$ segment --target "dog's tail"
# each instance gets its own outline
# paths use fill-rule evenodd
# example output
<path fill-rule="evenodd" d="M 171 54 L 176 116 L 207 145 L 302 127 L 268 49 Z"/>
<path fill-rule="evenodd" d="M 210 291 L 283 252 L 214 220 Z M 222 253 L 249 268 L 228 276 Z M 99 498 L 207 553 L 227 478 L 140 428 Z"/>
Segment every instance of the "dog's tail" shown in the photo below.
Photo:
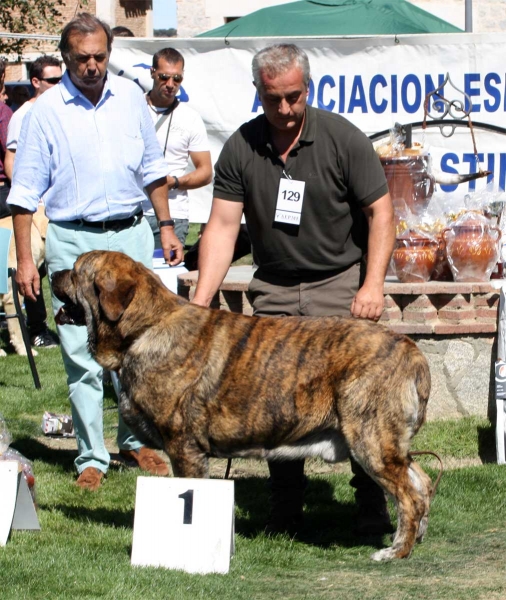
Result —
<path fill-rule="evenodd" d="M 425 422 L 428 402 L 431 388 L 431 378 L 429 366 L 425 357 L 421 351 L 416 346 L 410 357 L 410 366 L 415 387 L 418 399 L 418 408 L 414 424 L 415 433 L 422 425 Z"/>

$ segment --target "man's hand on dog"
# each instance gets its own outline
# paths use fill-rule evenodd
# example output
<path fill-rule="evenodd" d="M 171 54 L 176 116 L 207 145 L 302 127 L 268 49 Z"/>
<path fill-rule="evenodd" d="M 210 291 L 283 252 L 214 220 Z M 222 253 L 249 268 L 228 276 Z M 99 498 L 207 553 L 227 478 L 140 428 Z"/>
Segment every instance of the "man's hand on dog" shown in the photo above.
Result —
<path fill-rule="evenodd" d="M 31 259 L 26 261 L 18 262 L 16 274 L 16 281 L 19 287 L 19 291 L 24 297 L 36 302 L 36 296 L 40 295 L 40 277 L 37 268 Z"/>
<path fill-rule="evenodd" d="M 378 321 L 380 318 L 383 311 L 384 301 L 383 289 L 374 286 L 370 287 L 365 283 L 358 291 L 353 300 L 351 308 L 351 313 L 353 317 L 368 319 L 374 321 Z"/>

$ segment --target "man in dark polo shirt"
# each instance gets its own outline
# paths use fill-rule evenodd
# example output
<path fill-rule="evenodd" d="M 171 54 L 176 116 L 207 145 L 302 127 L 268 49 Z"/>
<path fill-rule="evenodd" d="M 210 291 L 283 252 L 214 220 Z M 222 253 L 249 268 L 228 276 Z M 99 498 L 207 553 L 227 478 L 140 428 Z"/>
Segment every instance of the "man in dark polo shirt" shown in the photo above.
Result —
<path fill-rule="evenodd" d="M 307 106 L 310 73 L 307 55 L 295 45 L 279 44 L 262 50 L 253 58 L 253 79 L 265 113 L 242 126 L 226 143 L 216 165 L 212 213 L 201 241 L 199 265 L 200 273 L 193 303 L 208 306 L 228 271 L 243 212 L 251 239 L 257 269 L 248 291 L 256 316 L 316 316 L 337 315 L 378 320 L 382 314 L 384 280 L 395 237 L 392 206 L 383 170 L 370 141 L 361 131 L 341 116 Z M 288 462 L 270 462 L 271 504 L 270 531 L 296 532 L 301 524 L 305 481 L 303 460 Z M 352 460 L 353 480 L 358 507 L 357 532 L 375 534 L 391 531 L 384 493 Z"/>

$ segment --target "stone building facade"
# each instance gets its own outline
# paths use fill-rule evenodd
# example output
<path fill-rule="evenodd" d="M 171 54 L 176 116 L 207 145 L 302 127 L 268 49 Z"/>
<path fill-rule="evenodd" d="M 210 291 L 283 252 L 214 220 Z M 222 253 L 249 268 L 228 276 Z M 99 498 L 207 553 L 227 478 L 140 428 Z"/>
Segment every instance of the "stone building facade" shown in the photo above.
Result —
<path fill-rule="evenodd" d="M 178 37 L 191 37 L 208 30 L 223 25 L 230 18 L 239 17 L 264 7 L 281 4 L 292 0 L 230 0 L 177 0 L 177 25 Z M 498 32 L 506 32 L 506 2 L 502 0 L 472 0 L 472 14 L 473 32 L 477 33 Z M 465 30 L 465 0 L 408 0 L 413 4 Z"/>
<path fill-rule="evenodd" d="M 85 3 L 78 0 L 65 0 L 64 4 L 57 8 L 61 14 L 61 21 L 62 27 L 79 12 L 88 12 L 96 15 L 112 27 L 121 25 L 127 27 L 138 37 L 151 37 L 153 33 L 152 0 L 89 0 Z M 22 61 L 18 61 L 16 56 L 7 57 L 9 61 L 6 72 L 6 81 L 18 81 L 27 79 L 27 65 L 37 56 L 41 53 L 54 54 L 59 57 L 57 49 L 57 41 L 47 40 L 37 40 L 25 48 Z M 33 30 L 33 34 L 47 34 L 47 31 Z"/>

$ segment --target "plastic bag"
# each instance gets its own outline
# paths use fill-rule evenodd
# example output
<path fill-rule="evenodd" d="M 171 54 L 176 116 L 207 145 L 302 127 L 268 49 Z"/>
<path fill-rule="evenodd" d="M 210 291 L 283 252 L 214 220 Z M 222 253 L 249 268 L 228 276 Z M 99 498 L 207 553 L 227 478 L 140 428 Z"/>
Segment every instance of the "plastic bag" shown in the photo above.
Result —
<path fill-rule="evenodd" d="M 8 448 L 12 440 L 4 419 L 2 414 L 0 412 L 0 455 L 4 453 Z"/>
<path fill-rule="evenodd" d="M 4 419 L 0 413 L 0 461 L 14 461 L 18 463 L 18 472 L 22 472 L 34 501 L 35 503 L 35 480 L 32 463 L 26 457 L 16 450 L 9 447 L 12 440 Z"/>

